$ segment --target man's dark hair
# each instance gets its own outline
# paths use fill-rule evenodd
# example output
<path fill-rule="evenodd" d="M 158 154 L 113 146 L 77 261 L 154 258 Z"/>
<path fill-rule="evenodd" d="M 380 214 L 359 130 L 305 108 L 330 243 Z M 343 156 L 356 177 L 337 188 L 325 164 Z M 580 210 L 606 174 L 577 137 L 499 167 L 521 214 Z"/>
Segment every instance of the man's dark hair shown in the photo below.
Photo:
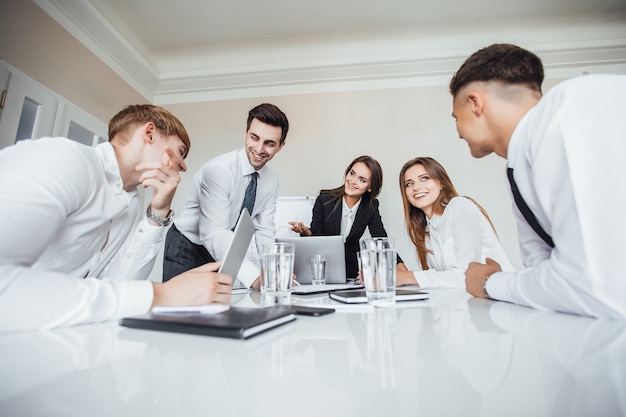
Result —
<path fill-rule="evenodd" d="M 282 131 L 281 135 L 280 144 L 284 143 L 289 129 L 289 123 L 285 114 L 275 105 L 267 103 L 263 103 L 250 110 L 248 115 L 246 132 L 249 130 L 252 120 L 256 118 L 260 121 L 271 126 L 280 127 Z"/>
<path fill-rule="evenodd" d="M 543 65 L 539 57 L 531 52 L 517 46 L 509 44 L 493 44 L 474 53 L 466 60 L 452 78 L 450 84 L 450 92 L 454 96 L 464 87 L 473 82 L 484 82 L 497 81 L 507 84 L 514 84 L 523 85 L 541 93 L 541 87 L 544 77 Z"/>

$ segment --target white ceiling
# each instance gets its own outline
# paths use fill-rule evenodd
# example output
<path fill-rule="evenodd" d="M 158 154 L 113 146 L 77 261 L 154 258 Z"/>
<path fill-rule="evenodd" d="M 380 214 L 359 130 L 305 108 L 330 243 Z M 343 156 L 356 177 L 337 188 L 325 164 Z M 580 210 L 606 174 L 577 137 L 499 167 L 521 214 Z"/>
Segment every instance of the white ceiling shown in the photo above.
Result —
<path fill-rule="evenodd" d="M 35 0 L 35 2 L 142 94 L 156 104 L 354 89 L 387 88 L 445 83 L 466 56 L 480 47 L 497 42 L 513 42 L 533 50 L 541 56 L 548 70 L 560 71 L 560 75 L 567 76 L 568 67 L 578 70 L 587 66 L 626 68 L 626 0 L 255 0 Z"/>

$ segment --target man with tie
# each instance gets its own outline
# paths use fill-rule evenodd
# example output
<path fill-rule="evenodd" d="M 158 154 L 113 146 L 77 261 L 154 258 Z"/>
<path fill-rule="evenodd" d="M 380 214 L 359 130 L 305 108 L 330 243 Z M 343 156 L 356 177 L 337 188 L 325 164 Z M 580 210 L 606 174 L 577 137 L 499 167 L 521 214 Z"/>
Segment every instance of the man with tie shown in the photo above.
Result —
<path fill-rule="evenodd" d="M 256 228 L 255 237 L 258 248 L 274 241 L 274 218 L 279 188 L 278 176 L 266 164 L 284 147 L 289 125 L 286 115 L 275 105 L 266 103 L 254 107 L 248 114 L 246 134 L 244 147 L 216 157 L 205 163 L 195 175 L 194 185 L 189 198 L 181 212 L 176 218 L 166 237 L 163 266 L 163 282 L 187 270 L 223 258 L 233 235 L 233 231 L 243 207 L 249 211 Z M 248 287 L 258 287 L 259 268 L 250 261 L 245 260 L 236 279 Z"/>
<path fill-rule="evenodd" d="M 623 120 L 626 114 L 626 75 L 588 75 L 564 81 L 542 96 L 543 67 L 540 59 L 532 53 L 514 45 L 495 44 L 478 51 L 468 58 L 451 80 L 450 89 L 453 99 L 453 112 L 459 136 L 468 143 L 472 156 L 480 158 L 493 152 L 507 160 L 507 173 L 513 199 L 524 269 L 516 272 L 503 272 L 495 261 L 487 260 L 487 264 L 471 263 L 466 272 L 466 290 L 474 296 L 507 301 L 531 307 L 597 317 L 626 318 L 626 229 L 626 172 L 623 167 L 626 156 L 626 137 Z"/>

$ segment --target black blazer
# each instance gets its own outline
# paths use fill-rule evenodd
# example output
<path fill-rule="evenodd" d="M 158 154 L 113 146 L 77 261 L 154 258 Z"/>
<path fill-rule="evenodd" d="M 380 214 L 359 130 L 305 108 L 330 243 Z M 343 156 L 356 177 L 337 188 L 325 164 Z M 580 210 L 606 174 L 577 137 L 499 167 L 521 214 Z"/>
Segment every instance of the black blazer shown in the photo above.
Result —
<path fill-rule="evenodd" d="M 355 278 L 358 274 L 358 270 L 357 253 L 360 249 L 359 240 L 363 235 L 367 226 L 372 237 L 386 237 L 387 233 L 383 225 L 379 210 L 379 203 L 377 199 L 371 200 L 371 193 L 365 193 L 362 198 L 355 216 L 351 230 L 345 241 L 345 255 L 346 273 L 348 278 Z M 342 210 L 342 197 L 336 198 L 331 195 L 328 191 L 322 190 L 318 196 L 314 204 L 310 229 L 313 235 L 339 235 L 341 232 Z M 402 262 L 399 257 L 397 262 Z"/>

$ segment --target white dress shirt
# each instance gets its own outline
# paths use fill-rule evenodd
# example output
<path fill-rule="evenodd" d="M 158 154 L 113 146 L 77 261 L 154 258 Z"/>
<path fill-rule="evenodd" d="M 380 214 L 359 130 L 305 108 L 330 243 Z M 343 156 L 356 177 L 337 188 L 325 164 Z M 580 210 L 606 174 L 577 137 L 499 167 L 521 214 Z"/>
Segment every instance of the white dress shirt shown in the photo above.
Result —
<path fill-rule="evenodd" d="M 245 149 L 243 148 L 219 156 L 205 163 L 195 175 L 194 185 L 189 198 L 180 214 L 176 217 L 174 222 L 179 231 L 195 244 L 203 245 L 216 260 L 222 259 L 232 239 L 234 228 L 239 217 L 250 176 L 254 171 L 247 158 Z M 251 217 L 256 229 L 255 238 L 259 254 L 262 245 L 273 242 L 275 236 L 274 219 L 279 188 L 278 176 L 267 165 L 258 171 L 256 199 Z M 246 258 L 241 267 L 237 279 L 249 287 L 259 275 L 259 267 Z"/>
<path fill-rule="evenodd" d="M 0 259 L 0 331 L 45 328 L 114 319 L 127 315 L 148 312 L 153 296 L 152 284 L 147 281 L 162 240 L 163 228 L 150 225 L 146 220 L 136 191 L 124 191 L 113 147 L 108 142 L 91 148 L 63 138 L 46 138 L 21 142 L 0 151 Z"/>
<path fill-rule="evenodd" d="M 361 202 L 360 198 L 351 209 L 346 202 L 345 197 L 342 200 L 342 220 L 341 225 L 340 232 L 343 237 L 345 241 L 347 237 L 350 233 L 355 217 Z"/>
<path fill-rule="evenodd" d="M 526 268 L 517 272 L 493 273 L 486 286 L 491 297 L 532 307 L 599 317 L 626 317 L 626 218 L 624 212 L 626 205 L 626 129 L 623 124 L 626 113 L 626 75 L 591 75 L 571 79 L 554 87 L 528 112 L 515 129 L 508 148 L 508 166 L 513 168 L 519 191 L 545 231 L 552 237 L 555 245 L 553 250 L 537 236 L 514 205 L 522 257 Z"/>
<path fill-rule="evenodd" d="M 414 275 L 420 287 L 465 287 L 465 272 L 470 262 L 484 262 L 487 257 L 491 258 L 498 262 L 504 270 L 514 270 L 490 223 L 473 201 L 463 197 L 455 197 L 449 203 L 441 216 L 436 215 L 428 220 L 429 236 L 426 241 L 426 246 L 434 252 L 427 255 L 427 262 L 430 269 L 414 271 Z"/>

